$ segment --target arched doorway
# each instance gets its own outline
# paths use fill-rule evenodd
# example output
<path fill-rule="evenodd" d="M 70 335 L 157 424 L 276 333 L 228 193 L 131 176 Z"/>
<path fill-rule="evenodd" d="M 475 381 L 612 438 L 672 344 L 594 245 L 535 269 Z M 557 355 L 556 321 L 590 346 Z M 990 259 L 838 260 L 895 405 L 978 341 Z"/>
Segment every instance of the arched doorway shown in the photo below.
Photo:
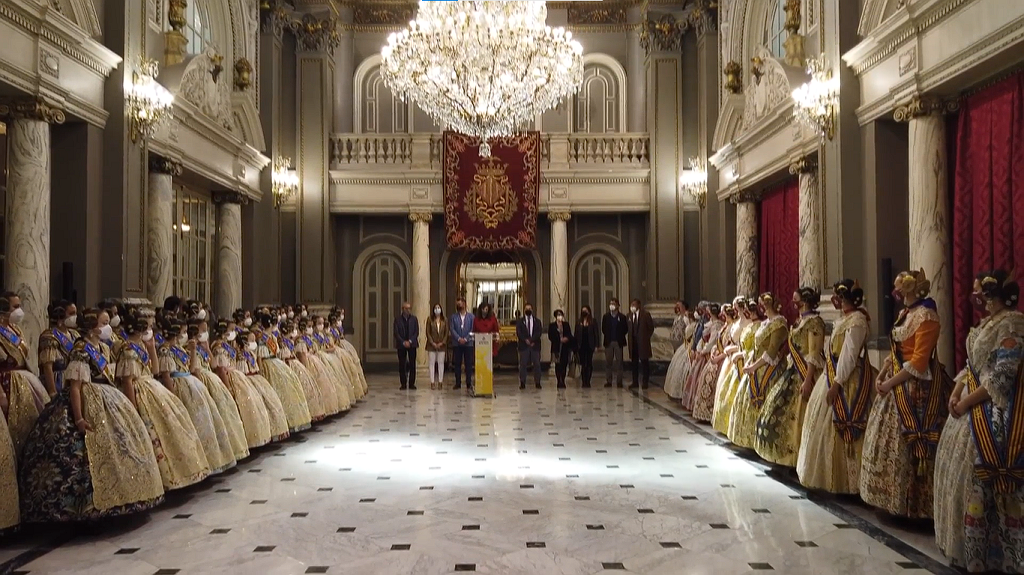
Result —
<path fill-rule="evenodd" d="M 362 329 L 357 330 L 357 341 L 353 342 L 361 352 L 365 363 L 394 362 L 392 331 L 394 319 L 400 311 L 402 301 L 408 298 L 408 283 L 410 264 L 405 254 L 388 244 L 378 244 L 363 251 L 356 263 L 357 276 L 361 281 L 355 293 L 354 309 L 358 311 Z"/>
<path fill-rule="evenodd" d="M 472 311 L 476 312 L 482 303 L 489 303 L 500 325 L 498 354 L 495 359 L 496 366 L 518 366 L 518 356 L 516 348 L 515 321 L 521 316 L 530 288 L 530 278 L 526 259 L 530 254 L 523 252 L 464 252 L 460 254 L 455 270 L 454 285 L 458 296 L 464 297 Z"/>

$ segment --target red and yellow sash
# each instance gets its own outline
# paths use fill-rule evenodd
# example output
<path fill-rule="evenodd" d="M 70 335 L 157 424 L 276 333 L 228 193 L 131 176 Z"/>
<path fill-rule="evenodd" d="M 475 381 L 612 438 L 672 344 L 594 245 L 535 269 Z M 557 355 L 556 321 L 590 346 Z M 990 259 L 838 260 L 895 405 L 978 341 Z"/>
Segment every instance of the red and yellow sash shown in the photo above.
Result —
<path fill-rule="evenodd" d="M 943 384 L 945 375 L 934 351 L 929 366 L 932 377 L 931 381 L 916 380 L 904 382 L 893 389 L 894 398 L 902 429 L 902 435 L 908 446 L 912 455 L 919 463 L 918 468 L 919 474 L 925 474 L 926 470 L 923 465 L 926 461 L 933 458 L 948 411 L 944 398 L 948 395 Z M 924 401 L 924 418 L 919 417 L 909 386 L 916 381 L 917 386 L 927 386 L 927 396 Z M 903 362 L 899 344 L 894 338 L 890 338 L 892 367 L 894 376 L 903 371 Z"/>
<path fill-rule="evenodd" d="M 805 380 L 810 369 L 807 362 L 793 338 L 793 333 L 791 330 L 788 340 L 788 346 L 790 355 L 793 359 L 794 365 L 799 374 L 801 381 Z"/>
<path fill-rule="evenodd" d="M 1004 444 L 997 440 L 992 426 L 993 406 L 991 401 L 985 401 L 974 406 L 969 413 L 972 433 L 980 461 L 975 464 L 975 474 L 981 481 L 992 485 L 996 492 L 1001 494 L 1012 493 L 1024 485 L 1024 417 L 1014 411 L 1024 405 L 1024 387 L 1022 379 L 1024 364 L 1017 372 L 1018 385 L 1007 409 L 1010 414 L 1010 422 L 1007 427 L 1008 439 Z M 968 361 L 966 387 L 971 394 L 981 386 L 973 366 Z"/>
<path fill-rule="evenodd" d="M 769 365 L 757 370 L 750 376 L 749 389 L 750 398 L 753 406 L 759 409 L 765 401 L 768 389 L 771 383 L 782 370 L 783 363 L 780 358 L 774 365 Z"/>
<path fill-rule="evenodd" d="M 845 443 L 851 444 L 859 439 L 863 434 L 866 428 L 867 418 L 871 402 L 871 372 L 868 368 L 866 350 L 862 350 L 859 360 L 861 375 L 859 385 L 852 403 L 847 402 L 845 394 L 840 392 L 833 403 L 833 424 L 838 434 Z M 829 390 L 836 385 L 842 385 L 846 382 L 836 382 L 836 365 L 838 357 L 830 353 L 826 355 L 826 378 Z"/>

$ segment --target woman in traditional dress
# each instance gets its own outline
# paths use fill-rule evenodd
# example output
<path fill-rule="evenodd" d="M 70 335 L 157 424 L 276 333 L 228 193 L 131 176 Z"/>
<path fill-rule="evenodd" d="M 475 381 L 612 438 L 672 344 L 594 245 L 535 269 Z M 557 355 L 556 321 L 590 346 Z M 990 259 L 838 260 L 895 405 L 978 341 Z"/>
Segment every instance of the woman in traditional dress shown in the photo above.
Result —
<path fill-rule="evenodd" d="M 730 339 L 731 330 L 738 318 L 738 313 L 733 304 L 727 303 L 722 305 L 719 317 L 722 323 L 718 324 L 717 333 L 712 332 L 712 338 L 715 343 L 710 352 L 709 360 L 702 371 L 695 394 L 693 405 L 692 416 L 694 420 L 702 422 L 710 422 L 712 418 L 717 384 L 724 360 L 726 359 L 725 348 L 732 343 Z"/>
<path fill-rule="evenodd" d="M 23 458 L 19 467 L 22 522 L 66 522 L 92 520 L 135 513 L 152 508 L 162 501 L 164 492 L 160 471 L 145 424 L 127 397 L 114 387 L 115 375 L 108 348 L 101 340 L 101 319 L 106 320 L 106 313 L 94 308 L 81 311 L 78 323 L 82 337 L 75 343 L 65 375 L 66 386 L 45 409 L 27 439 Z"/>
<path fill-rule="evenodd" d="M 331 374 L 335 383 L 339 383 L 345 388 L 351 403 L 355 402 L 360 395 L 360 390 L 355 375 L 346 368 L 346 364 L 336 347 L 335 347 L 324 317 L 314 314 L 311 318 L 314 328 L 313 338 L 317 345 L 317 350 L 321 359 Z"/>
<path fill-rule="evenodd" d="M 980 324 L 971 330 L 967 339 L 968 364 L 958 377 L 948 405 L 950 417 L 943 431 L 936 456 L 934 511 L 936 538 L 939 549 L 956 565 L 972 572 L 1024 573 L 1024 486 L 1021 482 L 1022 424 L 1024 420 L 1024 389 L 1021 385 L 1021 364 L 1024 353 L 1024 315 L 1015 309 L 1019 301 L 1019 285 L 1005 270 L 993 270 L 977 275 L 971 296 L 972 305 L 985 315 Z"/>
<path fill-rule="evenodd" d="M 251 450 L 267 444 L 271 441 L 270 417 L 262 397 L 247 377 L 244 371 L 239 370 L 236 349 L 233 343 L 237 335 L 232 321 L 221 319 L 216 324 L 214 341 L 210 347 L 210 366 L 217 374 L 231 395 L 238 410 L 241 419 L 247 447 Z"/>
<path fill-rule="evenodd" d="M 17 472 L 17 460 L 6 420 L 7 412 L 9 405 L 7 397 L 2 387 L 0 387 L 0 537 L 15 530 L 20 525 L 20 503 Z"/>
<path fill-rule="evenodd" d="M 687 324 L 683 334 L 683 343 L 674 352 L 666 373 L 664 388 L 665 394 L 675 401 L 681 401 L 686 380 L 694 353 L 694 339 L 701 315 L 706 308 L 707 302 L 701 301 L 694 312 L 686 319 Z"/>
<path fill-rule="evenodd" d="M 703 319 L 703 331 L 701 339 L 697 344 L 694 356 L 689 368 L 682 396 L 681 403 L 682 408 L 686 410 L 692 410 L 697 388 L 701 378 L 701 374 L 704 368 L 710 361 L 711 355 L 717 344 L 717 338 L 723 328 L 723 322 L 719 317 L 722 307 L 716 303 L 709 303 L 705 308 Z"/>
<path fill-rule="evenodd" d="M 295 341 L 298 337 L 297 325 L 294 321 L 286 318 L 278 335 L 278 356 L 295 374 L 301 384 L 307 402 L 312 422 L 318 422 L 333 414 L 340 412 L 335 385 L 321 387 L 312 374 L 298 358 L 295 352 Z"/>
<path fill-rule="evenodd" d="M 930 283 L 923 270 L 899 273 L 894 283 L 893 298 L 904 306 L 895 323 L 890 335 L 891 349 L 875 382 L 877 397 L 873 404 L 865 434 L 860 481 L 860 495 L 864 501 L 891 515 L 917 519 L 933 517 L 933 484 L 935 452 L 946 417 L 950 387 L 936 354 L 940 325 L 935 302 L 929 297 Z"/>
<path fill-rule="evenodd" d="M 123 339 L 120 334 L 121 328 L 123 307 L 112 299 L 105 299 L 96 306 L 107 314 L 107 320 L 103 320 L 112 328 L 109 332 L 105 332 L 103 342 L 111 349 L 111 355 L 119 351 L 119 346 L 123 343 Z"/>
<path fill-rule="evenodd" d="M 191 354 L 195 352 L 196 339 L 188 339 L 185 323 L 176 317 L 165 315 L 160 320 L 165 343 L 157 349 L 157 367 L 159 380 L 181 400 L 190 417 L 202 443 L 213 474 L 219 474 L 237 463 L 226 426 L 206 386 L 198 379 L 190 373 Z"/>
<path fill-rule="evenodd" d="M 0 298 L 0 387 L 8 398 L 7 423 L 16 454 L 20 458 L 23 451 L 23 446 L 36 421 L 50 397 L 42 383 L 28 368 L 27 361 L 29 350 L 27 343 L 23 338 L 19 326 L 25 313 L 21 306 L 20 296 L 13 292 L 6 292 Z"/>
<path fill-rule="evenodd" d="M 341 318 L 343 312 L 331 310 L 324 328 L 327 345 L 327 351 L 331 353 L 337 358 L 336 363 L 341 369 L 341 375 L 348 383 L 350 399 L 352 403 L 365 397 L 364 383 L 361 382 L 362 372 L 358 359 L 355 355 L 348 352 L 345 346 L 352 347 L 344 339 L 343 326 Z"/>
<path fill-rule="evenodd" d="M 38 363 L 40 371 L 40 378 L 50 397 L 54 397 L 63 386 L 63 373 L 67 365 L 74 343 L 80 336 L 74 328 L 77 324 L 77 306 L 73 303 L 63 299 L 52 302 L 48 307 L 48 314 L 51 326 L 39 336 Z"/>
<path fill-rule="evenodd" d="M 122 323 L 126 337 L 115 358 L 117 383 L 119 388 L 135 406 L 147 430 L 159 468 L 163 487 L 167 491 L 183 488 L 200 482 L 211 473 L 204 447 L 188 412 L 180 399 L 151 375 L 156 351 L 148 318 L 144 317 L 139 309 L 131 307 L 126 309 Z"/>
<path fill-rule="evenodd" d="M 738 314 L 738 319 L 730 329 L 730 339 L 733 343 L 724 348 L 725 357 L 716 387 L 713 411 L 711 421 L 712 427 L 721 434 L 727 435 L 733 405 L 742 374 L 742 369 L 746 353 L 753 349 L 753 337 L 758 323 L 754 321 L 757 313 L 754 301 L 742 296 L 737 296 L 732 303 Z"/>
<path fill-rule="evenodd" d="M 236 328 L 237 337 L 233 340 L 236 353 L 236 363 L 237 369 L 244 372 L 247 379 L 260 396 L 267 411 L 272 443 L 290 437 L 286 412 L 281 400 L 268 380 L 260 373 L 259 364 L 257 360 L 258 346 L 255 334 L 246 328 Z"/>
<path fill-rule="evenodd" d="M 737 446 L 750 449 L 755 447 L 757 432 L 757 422 L 769 393 L 781 379 L 786 366 L 784 362 L 785 348 L 788 336 L 788 324 L 786 318 L 781 315 L 782 304 L 770 291 L 759 295 L 757 302 L 759 314 L 765 318 L 758 326 L 754 334 L 753 348 L 745 363 L 730 417 L 729 438 Z"/>
<path fill-rule="evenodd" d="M 194 343 L 194 351 L 190 357 L 190 372 L 204 384 L 213 401 L 213 405 L 224 424 L 233 457 L 239 461 L 247 458 L 250 454 L 243 424 L 238 407 L 226 385 L 212 369 L 211 362 L 212 356 L 209 344 L 209 328 L 206 319 L 206 310 L 193 308 L 192 313 L 193 319 L 189 320 L 187 331 L 189 337 Z"/>
<path fill-rule="evenodd" d="M 270 331 L 270 317 L 261 313 L 256 319 L 259 326 L 259 331 L 255 333 L 257 344 L 256 356 L 259 364 L 259 371 L 270 384 L 282 403 L 287 419 L 289 432 L 294 433 L 311 428 L 311 418 L 308 405 L 301 384 L 293 371 L 277 356 L 278 350 L 278 342 Z"/>
<path fill-rule="evenodd" d="M 344 324 L 345 316 L 345 312 L 344 308 L 335 308 L 336 316 L 337 317 L 336 326 L 339 348 L 349 360 L 354 369 L 356 377 L 354 383 L 358 384 L 361 388 L 361 393 L 360 398 L 365 397 L 368 393 L 368 388 L 361 362 L 358 352 L 352 344 L 345 337 Z"/>
<path fill-rule="evenodd" d="M 789 330 L 788 345 L 788 367 L 776 385 L 769 391 L 756 424 L 755 450 L 759 456 L 771 463 L 795 469 L 799 451 L 806 406 L 816 380 L 824 366 L 823 346 L 826 327 L 817 310 L 820 300 L 820 293 L 815 288 L 805 287 L 794 292 L 792 301 L 800 313 L 797 323 Z"/>
<path fill-rule="evenodd" d="M 834 327 L 825 361 L 825 370 L 816 383 L 808 401 L 797 462 L 797 472 L 801 483 L 806 487 L 838 494 L 857 494 L 859 490 L 861 455 L 865 430 L 874 392 L 873 385 L 875 370 L 868 360 L 865 343 L 870 329 L 868 313 L 863 308 L 864 294 L 858 283 L 850 279 L 844 279 L 833 286 L 832 304 L 843 314 Z"/>
<path fill-rule="evenodd" d="M 307 318 L 298 319 L 294 353 L 296 357 L 306 368 L 321 389 L 332 390 L 336 397 L 340 411 L 347 411 L 355 401 L 353 395 L 353 388 L 340 378 L 348 377 L 344 373 L 340 374 L 327 365 L 322 356 L 323 352 L 318 341 L 314 336 L 313 319 Z"/>

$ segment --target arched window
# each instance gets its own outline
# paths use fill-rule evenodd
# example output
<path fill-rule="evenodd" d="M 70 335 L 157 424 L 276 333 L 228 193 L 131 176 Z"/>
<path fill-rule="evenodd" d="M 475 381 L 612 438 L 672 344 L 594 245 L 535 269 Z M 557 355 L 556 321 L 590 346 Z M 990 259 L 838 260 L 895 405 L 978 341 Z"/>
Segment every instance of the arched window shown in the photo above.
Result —
<path fill-rule="evenodd" d="M 213 38 L 209 15 L 206 5 L 200 0 L 191 0 L 186 4 L 185 15 L 186 24 L 182 32 L 187 40 L 186 50 L 188 54 L 193 55 L 202 53 Z"/>
<path fill-rule="evenodd" d="M 584 255 L 577 262 L 576 274 L 577 302 L 576 308 L 580 308 L 584 305 L 589 305 L 596 316 L 600 317 L 603 313 L 611 299 L 625 297 L 620 295 L 622 271 L 615 259 L 603 251 L 595 250 Z"/>
<path fill-rule="evenodd" d="M 363 334 L 363 349 L 367 358 L 371 360 L 389 359 L 393 353 L 392 325 L 407 291 L 407 271 L 405 262 L 396 254 L 389 251 L 379 251 L 368 259 L 363 268 L 363 294 L 362 298 Z"/>
<path fill-rule="evenodd" d="M 765 44 L 774 57 L 781 60 L 785 58 L 785 49 L 784 45 L 788 35 L 785 26 L 786 19 L 785 4 L 783 0 L 773 0 L 768 15 Z"/>
<path fill-rule="evenodd" d="M 618 131 L 622 120 L 619 116 L 619 102 L 620 98 L 619 89 L 614 73 L 606 67 L 598 64 L 585 65 L 582 85 L 574 100 L 574 126 L 576 132 L 587 133 L 613 133 Z"/>
<path fill-rule="evenodd" d="M 394 96 L 381 77 L 378 66 L 365 76 L 362 92 L 363 97 L 361 109 L 362 129 L 363 133 L 403 133 L 408 131 L 408 105 L 400 99 Z"/>

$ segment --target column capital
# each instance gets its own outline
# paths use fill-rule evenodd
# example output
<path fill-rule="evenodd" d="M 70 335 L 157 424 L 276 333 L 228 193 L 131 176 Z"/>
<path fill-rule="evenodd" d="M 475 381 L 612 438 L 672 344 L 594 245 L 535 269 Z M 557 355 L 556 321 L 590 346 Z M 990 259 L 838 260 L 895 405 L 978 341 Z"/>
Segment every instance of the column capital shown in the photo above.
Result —
<path fill-rule="evenodd" d="M 689 27 L 695 30 L 698 37 L 717 32 L 718 14 L 718 0 L 696 0 L 692 3 L 692 7 L 688 19 Z"/>
<path fill-rule="evenodd" d="M 731 204 L 752 203 L 756 203 L 760 201 L 762 194 L 761 190 L 754 190 L 742 189 L 728 197 Z"/>
<path fill-rule="evenodd" d="M 792 175 L 811 173 L 817 172 L 818 168 L 818 163 L 816 158 L 810 156 L 806 156 L 793 162 L 789 166 L 789 173 Z"/>
<path fill-rule="evenodd" d="M 230 204 L 247 205 L 250 199 L 245 194 L 235 191 L 225 190 L 223 191 L 214 191 L 212 199 L 215 204 Z"/>
<path fill-rule="evenodd" d="M 340 45 L 340 35 L 337 29 L 337 19 L 333 17 L 320 18 L 312 14 L 304 14 L 301 19 L 294 19 L 289 22 L 289 28 L 295 35 L 297 40 L 296 51 L 300 53 L 307 52 L 317 52 L 326 53 L 333 56 L 335 49 Z"/>
<path fill-rule="evenodd" d="M 944 100 L 935 96 L 915 94 L 910 100 L 903 104 L 896 107 L 893 114 L 894 120 L 898 122 L 908 122 L 913 119 L 930 115 L 941 115 L 956 111 L 959 107 L 959 101 L 955 100 Z"/>
<path fill-rule="evenodd" d="M 414 211 L 409 213 L 408 217 L 411 222 L 416 223 L 431 223 L 433 219 L 433 213 L 424 211 Z"/>
<path fill-rule="evenodd" d="M 150 154 L 148 162 L 148 171 L 151 173 L 165 174 L 173 176 L 180 176 L 183 172 L 183 167 L 182 163 L 154 154 Z"/>
<path fill-rule="evenodd" d="M 682 37 L 691 25 L 688 20 L 679 20 L 671 14 L 663 14 L 657 17 L 649 14 L 642 25 L 640 33 L 640 42 L 648 56 L 654 52 L 677 52 L 681 50 Z"/>
<path fill-rule="evenodd" d="M 14 97 L 12 98 L 0 98 L 0 118 L 31 120 L 35 120 L 52 124 L 63 124 L 66 118 L 65 112 L 61 109 L 46 102 L 40 98 L 32 97 Z"/>
<path fill-rule="evenodd" d="M 273 34 L 278 40 L 282 39 L 285 29 L 289 23 L 288 13 L 283 0 L 262 0 L 260 7 L 261 29 L 263 33 Z"/>
<path fill-rule="evenodd" d="M 547 214 L 549 221 L 554 222 L 560 221 L 563 222 L 568 222 L 571 218 L 571 212 L 567 211 L 552 211 Z"/>

